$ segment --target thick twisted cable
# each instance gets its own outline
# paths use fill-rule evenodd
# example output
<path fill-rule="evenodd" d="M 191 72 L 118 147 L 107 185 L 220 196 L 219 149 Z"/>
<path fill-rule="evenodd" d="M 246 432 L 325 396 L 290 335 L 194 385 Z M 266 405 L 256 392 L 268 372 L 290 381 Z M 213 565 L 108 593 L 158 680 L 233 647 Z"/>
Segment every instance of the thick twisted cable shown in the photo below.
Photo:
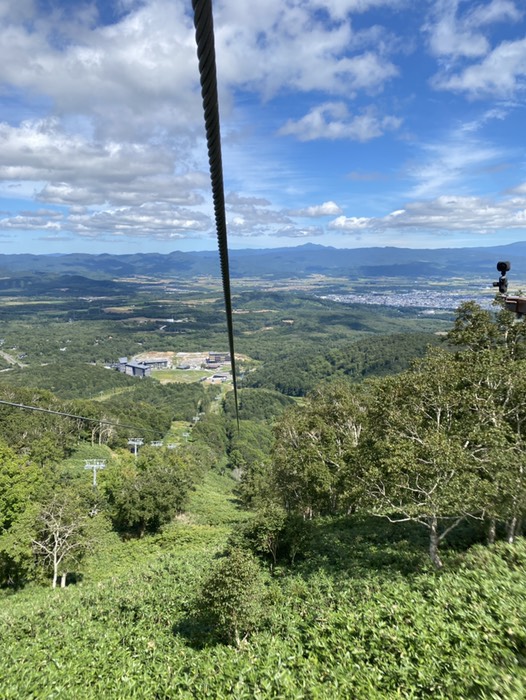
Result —
<path fill-rule="evenodd" d="M 218 98 L 212 6 L 211 0 L 192 0 L 201 86 L 205 123 L 215 219 L 220 261 L 232 372 L 236 418 L 239 429 L 239 417 L 237 383 L 234 347 L 233 318 L 231 296 L 225 205 Z"/>

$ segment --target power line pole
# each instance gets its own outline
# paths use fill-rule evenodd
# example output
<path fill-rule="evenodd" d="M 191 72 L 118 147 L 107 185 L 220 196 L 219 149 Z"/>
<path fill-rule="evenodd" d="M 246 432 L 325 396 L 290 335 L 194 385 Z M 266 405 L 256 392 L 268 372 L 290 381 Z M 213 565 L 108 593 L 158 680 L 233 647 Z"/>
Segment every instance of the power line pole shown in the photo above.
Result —
<path fill-rule="evenodd" d="M 85 460 L 85 464 L 84 468 L 93 470 L 93 489 L 96 490 L 97 486 L 97 471 L 105 468 L 106 464 L 105 460 Z"/>

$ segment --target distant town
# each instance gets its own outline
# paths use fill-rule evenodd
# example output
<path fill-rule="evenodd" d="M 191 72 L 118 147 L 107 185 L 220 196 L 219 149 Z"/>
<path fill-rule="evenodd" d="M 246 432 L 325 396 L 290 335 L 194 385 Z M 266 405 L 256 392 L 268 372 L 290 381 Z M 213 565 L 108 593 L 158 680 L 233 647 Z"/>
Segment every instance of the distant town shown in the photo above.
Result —
<path fill-rule="evenodd" d="M 384 306 L 422 308 L 430 310 L 453 310 L 466 301 L 475 301 L 484 308 L 490 308 L 494 298 L 494 293 L 490 291 L 484 294 L 480 293 L 470 293 L 464 290 L 460 292 L 456 290 L 447 291 L 443 289 L 439 290 L 432 290 L 428 288 L 402 292 L 398 291 L 358 293 L 334 294 L 319 296 L 319 298 L 347 304 L 358 303 Z"/>

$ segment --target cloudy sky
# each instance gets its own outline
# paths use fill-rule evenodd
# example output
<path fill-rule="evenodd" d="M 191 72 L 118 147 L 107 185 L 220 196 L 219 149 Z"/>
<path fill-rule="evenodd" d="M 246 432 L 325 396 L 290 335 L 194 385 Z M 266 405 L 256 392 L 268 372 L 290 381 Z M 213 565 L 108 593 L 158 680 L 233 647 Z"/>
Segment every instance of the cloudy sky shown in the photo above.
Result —
<path fill-rule="evenodd" d="M 518 0 L 214 0 L 214 13 L 229 240 L 230 248 L 282 247 L 311 242 L 345 248 L 390 245 L 418 248 L 491 245 L 526 239 L 526 2 Z M 190 0 L 0 0 L 0 252 L 71 252 L 112 253 L 212 249 L 216 246 L 191 6 Z"/>

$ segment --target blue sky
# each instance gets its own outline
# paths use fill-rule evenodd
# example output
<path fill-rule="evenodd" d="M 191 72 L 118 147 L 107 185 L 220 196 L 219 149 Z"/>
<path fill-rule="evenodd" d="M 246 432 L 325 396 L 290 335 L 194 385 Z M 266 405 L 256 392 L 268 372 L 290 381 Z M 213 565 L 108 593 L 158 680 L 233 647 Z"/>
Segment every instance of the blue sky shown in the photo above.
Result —
<path fill-rule="evenodd" d="M 389 245 L 420 248 L 498 245 L 526 239 L 526 4 L 519 0 L 215 0 L 214 9 L 229 244 L 231 248 L 269 248 L 314 243 L 346 248 Z M 0 0 L 0 239 L 3 253 L 132 252 L 215 249 L 216 245 L 190 0 L 61 0 Z"/>

